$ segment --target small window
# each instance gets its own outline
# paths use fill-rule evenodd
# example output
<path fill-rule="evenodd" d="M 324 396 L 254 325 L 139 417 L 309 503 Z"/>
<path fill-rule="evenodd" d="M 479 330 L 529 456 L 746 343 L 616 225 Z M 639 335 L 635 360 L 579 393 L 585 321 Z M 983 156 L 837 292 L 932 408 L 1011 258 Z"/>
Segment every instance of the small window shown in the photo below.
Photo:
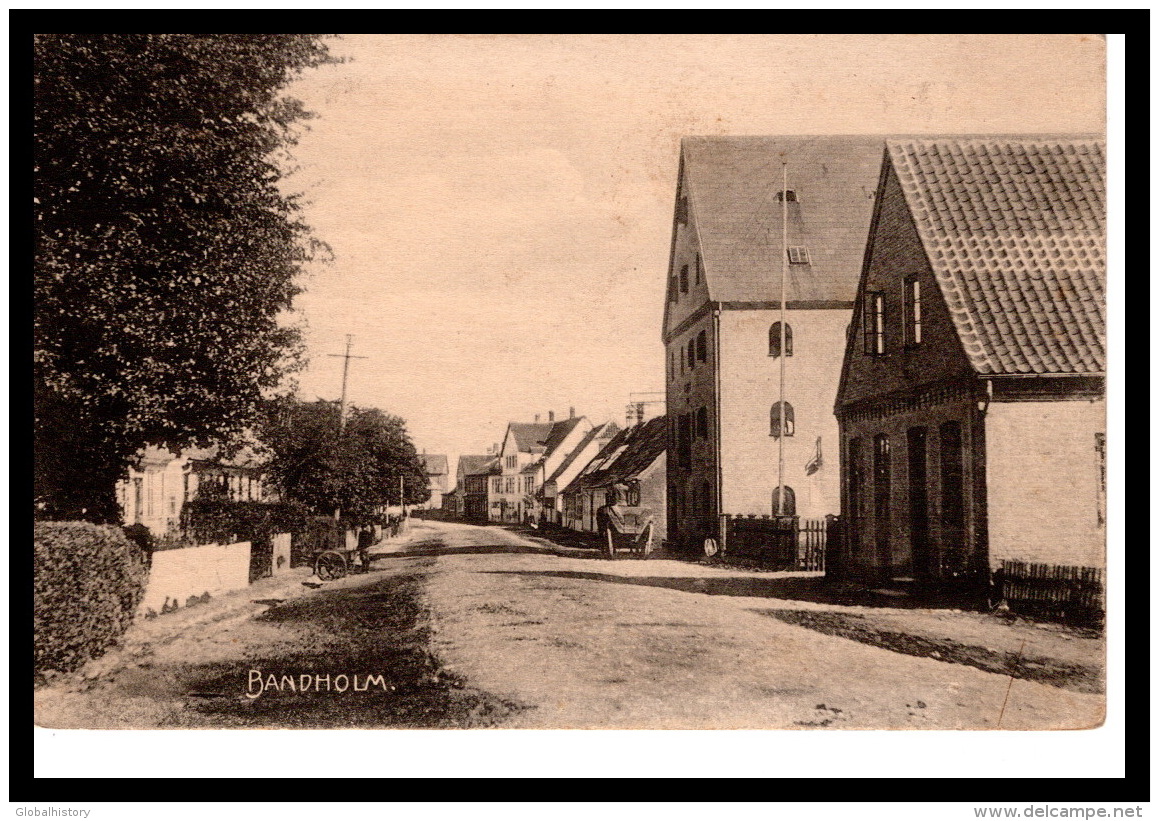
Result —
<path fill-rule="evenodd" d="M 705 407 L 701 407 L 697 412 L 696 421 L 696 433 L 699 438 L 708 438 L 708 423 L 707 410 Z"/>
<path fill-rule="evenodd" d="M 697 359 L 701 362 L 706 362 L 707 358 L 707 352 L 706 331 L 703 330 L 698 333 L 696 345 L 697 349 Z"/>
<path fill-rule="evenodd" d="M 920 281 L 916 275 L 905 278 L 904 282 L 905 338 L 905 344 L 909 346 L 915 346 L 920 344 L 922 340 L 922 326 Z"/>
<path fill-rule="evenodd" d="M 680 356 L 679 360 L 680 364 L 680 373 L 683 374 L 685 373 L 686 365 L 686 353 L 685 348 L 682 344 L 680 347 Z"/>
<path fill-rule="evenodd" d="M 786 402 L 773 405 L 770 412 L 770 435 L 777 438 L 794 436 L 795 426 L 794 413 L 792 405 Z"/>
<path fill-rule="evenodd" d="M 669 301 L 673 303 L 678 303 L 678 281 L 675 276 L 671 278 L 669 293 Z"/>
<path fill-rule="evenodd" d="M 779 515 L 792 516 L 796 515 L 795 506 L 795 493 L 791 487 L 787 486 L 783 486 L 784 495 L 784 503 L 782 508 L 781 501 L 781 487 L 774 488 L 772 494 L 772 511 L 773 515 Z"/>
<path fill-rule="evenodd" d="M 790 264 L 809 264 L 810 260 L 807 247 L 803 246 L 788 246 L 787 251 Z"/>
<path fill-rule="evenodd" d="M 690 340 L 687 349 L 688 368 L 690 371 L 695 369 L 696 353 L 696 346 L 694 340 Z"/>
<path fill-rule="evenodd" d="M 884 293 L 879 291 L 866 292 L 864 299 L 863 322 L 865 354 L 872 356 L 879 356 L 885 354 L 885 316 Z"/>
<path fill-rule="evenodd" d="M 688 293 L 689 289 L 689 266 L 686 264 L 681 267 L 679 279 L 680 281 L 680 293 Z"/>
<path fill-rule="evenodd" d="M 700 284 L 702 277 L 702 265 L 701 256 L 698 252 L 695 257 L 695 280 L 696 284 Z"/>
<path fill-rule="evenodd" d="M 797 202 L 797 198 L 794 190 L 786 190 L 777 192 L 777 202 Z"/>
<path fill-rule="evenodd" d="M 627 490 L 625 494 L 625 504 L 630 507 L 636 507 L 640 506 L 640 484 L 638 480 L 634 480 L 627 483 Z"/>
<path fill-rule="evenodd" d="M 688 221 L 688 202 L 687 197 L 680 197 L 678 200 L 676 210 L 676 219 L 679 225 L 686 225 Z"/>
<path fill-rule="evenodd" d="M 776 322 L 771 325 L 769 332 L 769 356 L 774 357 L 779 357 L 781 352 L 782 323 Z M 786 323 L 784 326 L 784 343 L 785 355 L 790 358 L 793 354 L 793 339 L 791 326 Z"/>

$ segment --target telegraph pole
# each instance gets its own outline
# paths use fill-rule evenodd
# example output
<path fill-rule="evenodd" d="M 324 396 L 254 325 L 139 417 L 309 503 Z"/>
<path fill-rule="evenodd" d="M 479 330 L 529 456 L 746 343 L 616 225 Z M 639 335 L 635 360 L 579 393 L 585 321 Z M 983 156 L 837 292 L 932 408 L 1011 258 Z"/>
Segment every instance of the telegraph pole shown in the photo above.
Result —
<path fill-rule="evenodd" d="M 339 428 L 339 437 L 344 433 L 347 393 L 347 381 L 350 358 L 369 358 L 364 356 L 355 356 L 350 353 L 352 345 L 353 335 L 346 334 L 346 348 L 344 354 L 327 354 L 331 357 L 340 357 L 344 359 L 341 388 Z M 340 508 L 336 507 L 334 513 L 335 520 L 339 522 L 341 514 Z"/>
<path fill-rule="evenodd" d="M 347 394 L 347 383 L 349 363 L 350 359 L 355 358 L 360 358 L 364 359 L 369 357 L 363 356 L 357 356 L 350 353 L 352 345 L 353 335 L 347 333 L 346 338 L 346 349 L 344 354 L 327 354 L 331 357 L 340 358 L 344 359 L 341 388 L 339 429 L 340 433 L 344 431 Z"/>

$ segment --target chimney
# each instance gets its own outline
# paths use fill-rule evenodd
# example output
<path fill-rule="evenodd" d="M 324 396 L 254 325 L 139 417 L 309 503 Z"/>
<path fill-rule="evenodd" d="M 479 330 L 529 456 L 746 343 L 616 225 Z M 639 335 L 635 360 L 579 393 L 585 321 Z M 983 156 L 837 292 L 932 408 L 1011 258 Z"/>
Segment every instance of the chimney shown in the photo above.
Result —
<path fill-rule="evenodd" d="M 554 422 L 554 411 L 548 411 L 548 422 Z"/>
<path fill-rule="evenodd" d="M 540 414 L 535 414 L 534 419 L 535 423 L 539 423 L 540 421 Z"/>
<path fill-rule="evenodd" d="M 497 443 L 493 443 L 491 450 L 492 454 L 498 454 L 500 451 L 499 444 Z"/>
<path fill-rule="evenodd" d="M 569 409 L 569 418 L 574 418 L 575 416 L 575 410 L 574 406 L 570 406 Z"/>

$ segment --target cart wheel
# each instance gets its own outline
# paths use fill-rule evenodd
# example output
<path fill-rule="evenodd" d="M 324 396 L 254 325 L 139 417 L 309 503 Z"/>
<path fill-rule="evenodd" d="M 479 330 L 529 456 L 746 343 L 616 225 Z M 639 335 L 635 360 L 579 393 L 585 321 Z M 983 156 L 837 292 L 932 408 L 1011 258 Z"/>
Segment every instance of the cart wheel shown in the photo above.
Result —
<path fill-rule="evenodd" d="M 605 546 L 605 555 L 610 559 L 615 559 L 615 549 L 614 534 L 611 528 L 608 528 L 605 532 L 606 543 Z"/>
<path fill-rule="evenodd" d="M 347 574 L 347 564 L 345 558 L 339 553 L 332 551 L 327 551 L 318 556 L 315 563 L 315 574 L 324 581 L 340 579 Z"/>
<path fill-rule="evenodd" d="M 711 538 L 706 538 L 703 545 L 704 555 L 710 558 L 718 554 L 719 548 L 715 539 Z"/>

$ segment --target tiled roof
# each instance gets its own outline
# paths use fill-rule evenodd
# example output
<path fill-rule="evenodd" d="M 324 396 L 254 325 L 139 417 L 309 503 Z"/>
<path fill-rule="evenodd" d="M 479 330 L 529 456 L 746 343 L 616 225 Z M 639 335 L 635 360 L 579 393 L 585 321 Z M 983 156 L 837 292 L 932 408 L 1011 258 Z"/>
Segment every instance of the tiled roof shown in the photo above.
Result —
<path fill-rule="evenodd" d="M 782 248 L 782 205 L 778 198 L 783 186 L 782 162 L 786 162 L 787 188 L 795 193 L 798 202 L 788 204 L 788 246 L 807 246 L 810 263 L 787 265 L 787 301 L 854 301 L 883 153 L 884 135 L 851 136 L 688 137 L 681 141 L 691 207 L 701 242 L 702 259 L 711 301 L 778 301 Z"/>
<path fill-rule="evenodd" d="M 459 458 L 458 469 L 465 476 L 480 475 L 484 475 L 488 473 L 491 467 L 491 463 L 495 461 L 495 457 L 490 454 L 484 454 L 482 455 L 461 455 Z"/>
<path fill-rule="evenodd" d="M 1099 138 L 1068 135 L 1026 138 L 890 139 L 886 147 L 925 249 L 971 363 L 979 373 L 1007 374 L 1102 373 L 1105 368 L 1105 142 Z"/>
<path fill-rule="evenodd" d="M 420 457 L 424 463 L 425 471 L 428 475 L 446 475 L 448 472 L 448 461 L 446 455 L 432 454 L 421 454 Z"/>
<path fill-rule="evenodd" d="M 509 429 L 515 438 L 517 449 L 522 452 L 542 452 L 547 438 L 551 432 L 554 423 L 527 423 L 509 422 Z"/>
<path fill-rule="evenodd" d="M 661 416 L 654 418 L 643 424 L 627 428 L 621 431 L 608 442 L 593 461 L 593 465 L 598 464 L 601 458 L 605 458 L 623 448 L 621 452 L 612 460 L 591 471 L 587 469 L 569 484 L 567 490 L 572 491 L 584 488 L 599 487 L 636 478 L 654 462 L 666 449 L 667 435 L 667 417 Z"/>

